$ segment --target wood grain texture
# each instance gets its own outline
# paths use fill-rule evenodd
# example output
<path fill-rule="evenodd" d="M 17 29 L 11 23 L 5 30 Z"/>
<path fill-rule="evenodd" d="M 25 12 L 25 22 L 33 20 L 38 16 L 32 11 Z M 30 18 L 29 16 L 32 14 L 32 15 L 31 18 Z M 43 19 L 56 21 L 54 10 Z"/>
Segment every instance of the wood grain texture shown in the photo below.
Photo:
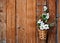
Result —
<path fill-rule="evenodd" d="M 58 8 L 58 13 L 60 16 L 60 0 L 58 0 L 58 6 L 57 4 Z"/>
<path fill-rule="evenodd" d="M 52 23 L 50 22 L 54 22 L 56 15 L 56 0 L 48 0 L 48 4 L 49 8 L 50 18 L 49 22 Z M 56 43 L 56 26 L 55 26 L 49 30 L 48 35 L 48 43 Z"/>
<path fill-rule="evenodd" d="M 60 43 L 60 16 L 58 19 L 58 43 Z"/>
<path fill-rule="evenodd" d="M 35 37 L 36 39 L 35 35 L 35 31 L 36 27 L 35 29 L 36 25 L 36 19 L 35 6 L 35 0 L 23 0 L 25 1 L 21 0 L 17 0 L 17 5 L 16 3 L 17 7 L 17 16 L 16 14 L 17 18 L 16 20 L 17 20 L 16 24 L 17 22 L 17 37 L 18 41 L 16 42 L 21 43 L 36 43 L 36 41 Z M 33 24 L 34 24 L 34 25 L 33 26 Z"/>
<path fill-rule="evenodd" d="M 0 0 L 0 43 L 6 43 L 6 0 L 4 1 L 5 0 Z"/>
<path fill-rule="evenodd" d="M 58 12 L 59 16 L 58 21 L 58 30 L 57 28 L 58 32 L 58 43 L 60 43 L 60 0 L 58 0 Z"/>
<path fill-rule="evenodd" d="M 36 6 L 36 0 L 5 0 L 0 0 L 0 3 L 2 1 L 3 3 L 3 10 L 2 8 L 3 12 L 4 13 L 0 13 L 0 30 L 1 28 L 0 33 L 0 41 L 1 39 L 0 43 L 6 43 L 7 40 L 7 43 L 46 43 L 46 40 L 40 40 L 38 36 L 38 32 L 36 28 L 36 19 L 38 20 L 40 18 L 36 18 L 36 15 L 37 17 L 42 14 L 43 10 L 43 5 L 47 4 L 45 2 L 45 0 L 37 0 L 37 3 L 41 5 L 40 6 Z M 53 0 L 48 0 L 49 9 L 50 15 L 50 20 L 48 21 L 53 22 L 54 18 L 55 20 L 56 9 L 55 2 L 57 1 Z M 53 27 L 53 28 L 49 30 L 48 35 L 48 41 L 47 39 L 48 43 L 55 43 L 56 37 L 56 27 Z M 60 22 L 60 18 L 58 21 L 59 25 L 58 23 L 58 35 L 59 33 L 60 34 L 59 30 L 60 26 L 59 28 Z M 38 10 L 37 16 L 36 14 L 36 9 Z M 58 38 L 58 42 L 60 42 L 60 38 Z M 0 12 L 2 12 L 1 9 Z M 57 36 L 59 37 L 60 35 Z M 14 2 L 16 1 L 16 3 Z M 15 8 L 16 6 L 16 10 Z M 59 13 L 60 15 L 60 12 Z"/>
<path fill-rule="evenodd" d="M 26 34 L 27 38 L 26 36 L 27 40 L 27 43 L 36 43 L 36 11 L 35 13 L 36 9 L 36 0 L 27 0 L 27 23 Z"/>
<path fill-rule="evenodd" d="M 26 37 L 26 31 L 25 33 L 26 29 L 27 25 L 26 27 L 27 18 L 26 20 L 27 10 L 27 0 L 16 0 L 16 18 L 17 16 L 16 21 L 16 25 L 17 29 L 16 27 L 17 32 L 16 35 L 17 33 L 16 39 L 17 37 L 17 43 L 26 43 L 26 39 L 27 35 Z"/>
<path fill-rule="evenodd" d="M 6 36 L 7 40 L 7 43 L 15 43 L 15 0 L 7 0 L 7 30 L 6 28 L 7 32 L 7 38 Z"/>

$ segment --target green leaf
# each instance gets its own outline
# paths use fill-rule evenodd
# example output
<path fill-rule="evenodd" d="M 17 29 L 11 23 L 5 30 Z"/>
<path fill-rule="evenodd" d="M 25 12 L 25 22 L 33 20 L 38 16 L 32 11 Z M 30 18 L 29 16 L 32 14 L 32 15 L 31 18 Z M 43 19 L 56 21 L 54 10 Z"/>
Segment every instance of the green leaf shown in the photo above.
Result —
<path fill-rule="evenodd" d="M 46 15 L 42 15 L 43 20 L 45 17 L 46 19 Z"/>
<path fill-rule="evenodd" d="M 40 26 L 42 24 L 39 23 L 36 25 Z"/>
<path fill-rule="evenodd" d="M 54 23 L 50 23 L 52 24 L 49 24 L 49 27 L 54 27 Z"/>
<path fill-rule="evenodd" d="M 47 9 L 46 12 L 47 13 L 50 11 Z"/>

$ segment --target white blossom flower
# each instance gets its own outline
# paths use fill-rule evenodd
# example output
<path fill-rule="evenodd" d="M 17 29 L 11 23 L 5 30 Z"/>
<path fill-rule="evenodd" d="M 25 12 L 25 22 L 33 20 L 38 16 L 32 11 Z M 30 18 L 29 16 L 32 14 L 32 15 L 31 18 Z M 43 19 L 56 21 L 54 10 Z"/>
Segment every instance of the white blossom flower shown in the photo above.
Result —
<path fill-rule="evenodd" d="M 44 25 L 43 20 L 42 22 L 40 18 L 37 23 L 42 24 L 40 25 Z"/>
<path fill-rule="evenodd" d="M 44 30 L 45 28 L 45 30 L 49 29 L 49 25 L 47 24 L 42 25 L 40 26 L 40 30 Z"/>
<path fill-rule="evenodd" d="M 41 22 L 41 26 L 45 25 L 43 24 L 45 23 Z"/>
<path fill-rule="evenodd" d="M 45 11 L 48 9 L 47 6 L 44 6 L 43 9 Z"/>
<path fill-rule="evenodd" d="M 47 19 L 49 19 L 49 13 L 47 13 L 46 16 Z"/>
<path fill-rule="evenodd" d="M 44 30 L 44 26 L 42 24 L 40 27 L 40 30 Z"/>
<path fill-rule="evenodd" d="M 49 25 L 47 24 L 45 24 L 44 27 L 45 30 L 49 29 Z"/>

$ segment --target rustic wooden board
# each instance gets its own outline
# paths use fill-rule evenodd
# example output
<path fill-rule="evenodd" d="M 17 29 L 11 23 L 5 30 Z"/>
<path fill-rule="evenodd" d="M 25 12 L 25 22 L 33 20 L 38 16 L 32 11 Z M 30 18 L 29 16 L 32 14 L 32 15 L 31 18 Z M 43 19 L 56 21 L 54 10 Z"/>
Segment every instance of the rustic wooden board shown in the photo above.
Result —
<path fill-rule="evenodd" d="M 4 1 L 5 0 L 0 0 L 0 43 L 6 43 L 6 0 Z"/>
<path fill-rule="evenodd" d="M 53 22 L 54 22 L 54 21 L 56 18 L 55 19 L 56 15 L 56 0 L 48 0 L 49 9 L 50 15 L 50 20 L 48 21 Z M 49 30 L 48 35 L 48 43 L 56 43 L 56 26 L 55 26 Z"/>
<path fill-rule="evenodd" d="M 58 18 L 58 43 L 60 43 L 60 18 Z"/>
<path fill-rule="evenodd" d="M 60 17 L 58 19 L 58 30 L 57 28 L 58 32 L 58 43 L 60 43 Z M 60 15 L 60 0 L 58 0 L 58 11 L 59 17 Z"/>
<path fill-rule="evenodd" d="M 16 37 L 17 43 L 26 43 L 26 36 L 27 38 L 26 34 L 25 29 L 26 31 L 26 17 L 27 11 L 27 7 L 26 3 L 27 5 L 26 1 L 28 0 L 16 0 L 16 28 L 17 26 L 16 31 L 17 29 L 16 33 L 17 31 L 16 35 L 18 35 Z"/>
<path fill-rule="evenodd" d="M 60 16 L 60 0 L 58 0 L 58 13 Z"/>
<path fill-rule="evenodd" d="M 35 6 L 35 0 L 17 0 L 17 5 L 16 3 L 17 8 L 16 13 L 17 11 L 16 17 L 17 15 L 17 19 L 15 20 L 17 20 L 16 25 L 17 23 L 17 30 L 16 28 L 17 32 L 17 37 L 18 41 L 16 42 L 21 43 L 36 43 L 36 40 L 35 37 L 36 39 L 35 34 L 36 27 L 35 29 L 36 25 L 36 19 Z"/>
<path fill-rule="evenodd" d="M 35 13 L 36 9 L 36 0 L 27 0 L 27 23 L 26 34 L 27 38 L 26 36 L 27 40 L 27 43 L 36 43 L 36 11 Z"/>
<path fill-rule="evenodd" d="M 7 30 L 6 28 L 7 34 L 7 43 L 15 43 L 15 0 L 7 0 Z"/>

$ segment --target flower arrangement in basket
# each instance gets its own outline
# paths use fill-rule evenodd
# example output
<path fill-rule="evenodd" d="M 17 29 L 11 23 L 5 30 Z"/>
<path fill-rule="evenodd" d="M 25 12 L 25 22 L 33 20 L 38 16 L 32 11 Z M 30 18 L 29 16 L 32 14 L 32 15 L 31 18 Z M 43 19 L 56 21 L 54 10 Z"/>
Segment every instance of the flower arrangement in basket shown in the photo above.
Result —
<path fill-rule="evenodd" d="M 44 6 L 43 9 L 44 12 L 42 13 L 41 17 L 37 22 L 37 23 L 39 30 L 39 38 L 43 40 L 45 40 L 47 37 L 47 33 L 49 28 L 54 26 L 54 23 L 48 24 L 48 21 L 50 17 L 48 8 L 46 7 L 48 6 Z"/>

